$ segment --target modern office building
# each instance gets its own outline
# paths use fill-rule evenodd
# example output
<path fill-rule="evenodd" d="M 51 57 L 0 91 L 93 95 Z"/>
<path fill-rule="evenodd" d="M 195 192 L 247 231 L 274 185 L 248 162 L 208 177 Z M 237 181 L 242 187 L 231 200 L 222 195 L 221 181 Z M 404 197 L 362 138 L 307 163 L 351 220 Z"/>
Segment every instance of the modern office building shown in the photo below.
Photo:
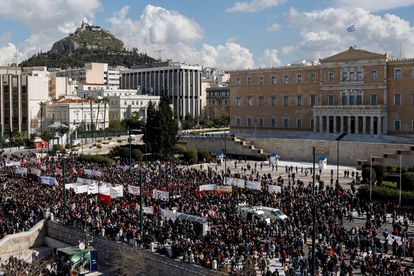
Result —
<path fill-rule="evenodd" d="M 348 50 L 320 60 L 316 63 L 284 66 L 275 68 L 235 71 L 231 72 L 230 92 L 231 114 L 231 130 L 237 132 L 248 132 L 253 130 L 270 136 L 274 133 L 284 131 L 334 133 L 345 133 L 357 135 L 380 135 L 384 134 L 397 135 L 414 135 L 414 59 L 404 59 L 391 57 L 386 54 L 373 53 L 351 47 Z"/>
<path fill-rule="evenodd" d="M 29 136 L 33 132 L 37 130 L 39 126 L 39 121 L 41 110 L 39 103 L 49 101 L 48 88 L 48 78 L 47 71 L 39 70 L 34 70 L 27 72 L 23 72 L 21 68 L 17 67 L 0 67 L 0 131 L 2 136 L 8 136 L 18 132 L 24 133 Z"/>
<path fill-rule="evenodd" d="M 177 118 L 182 119 L 188 114 L 197 117 L 201 115 L 201 111 L 205 103 L 205 93 L 202 92 L 201 83 L 200 66 L 192 66 L 170 61 L 166 61 L 145 65 L 128 70 L 121 71 L 121 89 L 126 89 L 141 90 L 143 94 L 158 96 L 164 95 L 168 97 L 174 108 L 174 113 Z"/>

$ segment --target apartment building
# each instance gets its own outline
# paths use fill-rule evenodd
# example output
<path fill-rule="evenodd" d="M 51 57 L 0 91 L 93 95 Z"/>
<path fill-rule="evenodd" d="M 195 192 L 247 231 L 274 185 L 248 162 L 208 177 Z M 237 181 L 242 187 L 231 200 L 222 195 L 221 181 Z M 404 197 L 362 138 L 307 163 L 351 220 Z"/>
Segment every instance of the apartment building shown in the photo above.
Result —
<path fill-rule="evenodd" d="M 192 66 L 170 61 L 166 61 L 140 66 L 130 70 L 121 71 L 121 89 L 126 89 L 141 90 L 143 94 L 155 96 L 160 96 L 164 95 L 168 97 L 174 108 L 174 113 L 177 118 L 182 119 L 188 114 L 194 117 L 201 116 L 201 111 L 205 104 L 205 95 L 201 88 L 201 66 Z"/>
<path fill-rule="evenodd" d="M 389 134 L 394 135 L 414 135 L 414 59 L 403 59 L 390 57 L 386 54 L 379 54 L 350 47 L 347 51 L 322 59 L 318 63 L 293 65 L 273 68 L 237 71 L 231 72 L 230 92 L 231 114 L 231 128 L 235 131 L 261 131 L 269 133 L 279 131 L 293 131 L 331 133 L 339 133 L 375 135 Z"/>

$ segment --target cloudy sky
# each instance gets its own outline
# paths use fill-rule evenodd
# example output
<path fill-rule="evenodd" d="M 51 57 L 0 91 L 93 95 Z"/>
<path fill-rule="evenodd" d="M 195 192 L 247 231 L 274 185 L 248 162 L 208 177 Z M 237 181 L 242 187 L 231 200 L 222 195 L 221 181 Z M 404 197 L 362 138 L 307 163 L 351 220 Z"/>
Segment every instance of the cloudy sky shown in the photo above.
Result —
<path fill-rule="evenodd" d="M 132 0 L 0 0 L 0 66 L 22 60 L 39 51 L 48 51 L 54 42 L 74 31 L 85 20 L 109 30 L 126 44 L 128 48 L 136 47 L 141 51 L 158 58 L 157 50 L 164 50 L 161 57 L 191 64 L 197 64 L 225 69 L 238 69 L 277 66 L 309 60 L 316 60 L 344 50 L 354 45 L 362 49 L 404 57 L 414 57 L 414 0 L 329 0 L 207 0 L 160 0 L 154 1 Z M 347 32 L 346 27 L 353 24 L 356 32 Z"/>

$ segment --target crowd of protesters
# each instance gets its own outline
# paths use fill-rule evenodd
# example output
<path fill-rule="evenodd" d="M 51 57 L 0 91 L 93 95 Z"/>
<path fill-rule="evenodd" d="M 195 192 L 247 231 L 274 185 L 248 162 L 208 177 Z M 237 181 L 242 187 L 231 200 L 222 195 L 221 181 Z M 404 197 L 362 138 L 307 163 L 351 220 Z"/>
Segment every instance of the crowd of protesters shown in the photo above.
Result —
<path fill-rule="evenodd" d="M 336 273 L 351 275 L 357 268 L 365 275 L 411 275 L 408 266 L 403 266 L 403 257 L 413 256 L 414 244 L 408 235 L 413 216 L 391 203 L 370 203 L 358 197 L 355 187 L 345 190 L 338 185 L 323 185 L 321 178 L 313 197 L 312 184 L 300 180 L 312 174 L 312 170 L 285 167 L 288 179 L 283 186 L 283 177 L 274 178 L 268 173 L 261 173 L 262 166 L 241 164 L 226 172 L 229 176 L 262 182 L 262 190 L 253 190 L 233 187 L 233 192 L 199 191 L 199 185 L 210 184 L 223 185 L 224 172 L 212 166 L 199 168 L 183 166 L 168 162 L 148 162 L 131 169 L 123 164 L 107 165 L 81 163 L 73 159 L 64 159 L 65 167 L 63 171 L 61 159 L 53 157 L 38 158 L 33 154 L 21 156 L 4 156 L 1 161 L 0 180 L 3 184 L 0 188 L 0 239 L 6 235 L 28 230 L 48 212 L 53 220 L 107 238 L 125 242 L 133 246 L 150 247 L 151 243 L 157 243 L 159 252 L 207 267 L 233 272 L 256 266 L 265 274 L 271 274 L 268 265 L 274 257 L 280 261 L 287 275 L 294 275 L 298 271 L 305 275 L 310 272 L 312 262 L 309 247 L 313 233 L 312 212 L 314 203 L 316 207 L 316 248 L 315 269 L 318 275 L 329 275 Z M 75 194 L 73 190 L 67 190 L 67 208 L 63 204 L 63 173 L 66 183 L 76 182 L 77 177 L 82 177 L 85 169 L 100 171 L 103 175 L 90 177 L 96 181 L 124 185 L 124 196 L 108 203 L 100 201 L 98 196 L 93 194 Z M 266 206 L 280 209 L 288 216 L 288 220 L 278 220 L 268 223 L 258 220 L 246 220 L 239 215 L 240 204 L 252 206 Z M 14 167 L 5 166 L 7 160 L 20 161 L 20 167 L 41 169 L 42 175 L 55 177 L 59 184 L 52 186 L 40 184 L 39 177 L 31 174 L 17 175 Z M 199 222 L 184 220 L 162 220 L 161 209 L 167 209 L 199 217 L 208 222 L 210 228 L 204 237 Z M 126 193 L 128 185 L 137 185 L 141 176 L 143 181 L 143 206 L 152 207 L 153 214 L 144 216 L 144 227 L 140 230 L 139 196 Z M 153 199 L 152 194 L 153 189 L 169 191 L 169 200 Z M 391 233 L 379 231 L 387 222 L 387 214 L 392 214 Z M 281 193 L 267 193 L 267 185 L 282 185 Z M 365 219 L 360 226 L 353 224 L 354 214 Z M 394 242 L 387 243 L 391 236 Z"/>

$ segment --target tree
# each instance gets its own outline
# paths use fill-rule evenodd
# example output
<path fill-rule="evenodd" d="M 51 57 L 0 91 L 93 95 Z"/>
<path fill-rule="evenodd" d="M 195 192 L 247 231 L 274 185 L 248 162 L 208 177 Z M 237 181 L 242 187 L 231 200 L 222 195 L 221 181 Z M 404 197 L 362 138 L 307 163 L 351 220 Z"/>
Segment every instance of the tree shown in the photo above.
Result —
<path fill-rule="evenodd" d="M 104 129 L 106 129 L 106 113 L 107 105 L 109 102 L 109 98 L 107 97 L 103 97 L 102 100 L 101 100 L 104 105 Z M 105 133 L 105 138 L 106 136 L 106 131 Z"/>
<path fill-rule="evenodd" d="M 414 191 L 414 172 L 404 172 L 406 173 L 402 173 L 402 189 L 408 191 Z"/>
<path fill-rule="evenodd" d="M 96 97 L 95 102 L 96 104 L 97 102 L 98 106 L 97 112 L 96 119 L 95 127 L 98 128 L 99 113 L 100 109 L 100 105 L 102 101 L 101 99 L 97 98 Z"/>
<path fill-rule="evenodd" d="M 92 107 L 93 101 L 96 99 L 92 96 L 88 96 L 87 99 L 89 100 L 90 106 L 90 116 L 91 124 L 90 129 L 91 131 L 94 130 L 93 114 L 93 110 Z"/>
<path fill-rule="evenodd" d="M 168 98 L 162 95 L 157 111 L 155 108 L 154 104 L 150 101 L 147 111 L 146 133 L 144 135 L 144 142 L 149 145 L 149 150 L 153 153 L 157 155 L 162 158 L 167 158 L 173 153 L 175 145 L 177 141 L 177 137 L 178 127 L 177 120 L 175 120 L 173 116 L 173 112 L 169 104 Z"/>
<path fill-rule="evenodd" d="M 369 183 L 370 178 L 371 174 L 371 170 L 372 172 L 372 178 L 373 180 L 376 179 L 376 173 L 374 169 L 370 169 L 370 167 L 365 167 L 364 169 L 363 167 L 362 173 L 362 177 L 364 181 Z"/>

